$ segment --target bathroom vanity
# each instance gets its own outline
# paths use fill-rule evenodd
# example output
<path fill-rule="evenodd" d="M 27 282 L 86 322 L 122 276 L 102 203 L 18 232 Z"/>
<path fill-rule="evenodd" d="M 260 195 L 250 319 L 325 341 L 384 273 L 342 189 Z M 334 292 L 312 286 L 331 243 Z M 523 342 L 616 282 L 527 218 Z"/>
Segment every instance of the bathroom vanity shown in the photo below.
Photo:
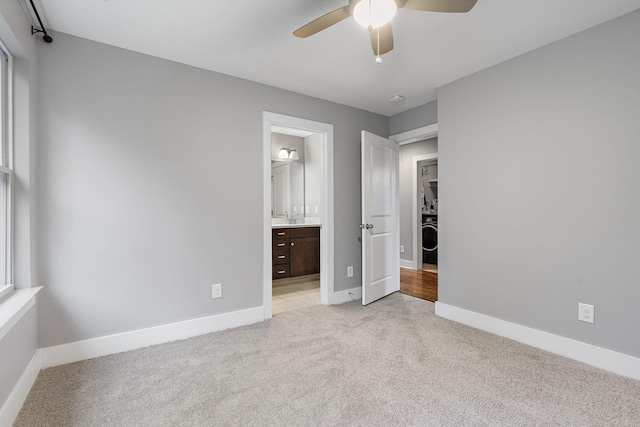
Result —
<path fill-rule="evenodd" d="M 312 274 L 316 274 L 320 272 L 320 226 L 309 226 L 301 224 L 297 226 L 291 225 L 281 225 L 273 226 L 272 231 L 272 279 L 276 279 L 300 276 Z"/>

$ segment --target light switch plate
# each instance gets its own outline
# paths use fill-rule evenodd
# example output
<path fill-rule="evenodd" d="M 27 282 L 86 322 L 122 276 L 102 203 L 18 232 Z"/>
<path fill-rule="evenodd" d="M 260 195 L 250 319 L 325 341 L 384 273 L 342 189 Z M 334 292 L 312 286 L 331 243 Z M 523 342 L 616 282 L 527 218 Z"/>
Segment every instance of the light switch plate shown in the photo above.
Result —
<path fill-rule="evenodd" d="M 222 284 L 220 283 L 218 284 L 213 284 L 212 287 L 212 298 L 214 299 L 221 298 L 222 296 Z"/>

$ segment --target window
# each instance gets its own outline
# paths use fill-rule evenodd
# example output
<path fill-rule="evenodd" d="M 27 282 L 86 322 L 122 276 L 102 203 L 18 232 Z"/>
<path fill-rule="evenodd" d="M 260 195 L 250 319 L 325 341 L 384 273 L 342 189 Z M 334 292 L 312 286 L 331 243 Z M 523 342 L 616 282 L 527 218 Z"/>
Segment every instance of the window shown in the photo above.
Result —
<path fill-rule="evenodd" d="M 11 208 L 13 175 L 12 164 L 12 134 L 11 130 L 12 118 L 11 85 L 11 55 L 0 41 L 0 298 L 13 290 L 12 263 L 12 227 Z"/>

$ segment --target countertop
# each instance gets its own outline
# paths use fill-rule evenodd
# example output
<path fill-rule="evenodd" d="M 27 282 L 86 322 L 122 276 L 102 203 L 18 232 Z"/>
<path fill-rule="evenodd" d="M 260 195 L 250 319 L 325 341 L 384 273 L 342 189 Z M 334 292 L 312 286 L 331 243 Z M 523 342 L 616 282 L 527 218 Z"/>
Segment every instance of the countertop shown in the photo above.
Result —
<path fill-rule="evenodd" d="M 314 227 L 321 228 L 321 224 L 309 224 L 305 223 L 295 224 L 290 224 L 286 223 L 288 224 L 274 224 L 272 225 L 272 229 L 291 228 L 305 228 Z"/>
<path fill-rule="evenodd" d="M 293 228 L 316 227 L 321 227 L 321 217 L 304 216 L 306 217 L 296 217 L 296 224 L 289 224 L 287 218 L 281 217 L 276 217 L 272 218 L 272 228 Z"/>

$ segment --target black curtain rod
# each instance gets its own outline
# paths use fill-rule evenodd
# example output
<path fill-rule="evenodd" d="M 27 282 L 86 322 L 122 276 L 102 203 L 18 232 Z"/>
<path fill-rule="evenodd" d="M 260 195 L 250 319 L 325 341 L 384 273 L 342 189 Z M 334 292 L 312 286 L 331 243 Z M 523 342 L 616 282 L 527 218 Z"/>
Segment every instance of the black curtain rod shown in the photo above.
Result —
<path fill-rule="evenodd" d="M 32 35 L 38 33 L 43 33 L 43 41 L 47 43 L 51 43 L 53 41 L 52 37 L 47 34 L 46 28 L 45 28 L 38 12 L 34 4 L 33 0 L 30 0 L 30 3 L 33 10 L 40 25 L 41 29 L 38 29 L 33 26 L 31 27 L 32 29 Z"/>

